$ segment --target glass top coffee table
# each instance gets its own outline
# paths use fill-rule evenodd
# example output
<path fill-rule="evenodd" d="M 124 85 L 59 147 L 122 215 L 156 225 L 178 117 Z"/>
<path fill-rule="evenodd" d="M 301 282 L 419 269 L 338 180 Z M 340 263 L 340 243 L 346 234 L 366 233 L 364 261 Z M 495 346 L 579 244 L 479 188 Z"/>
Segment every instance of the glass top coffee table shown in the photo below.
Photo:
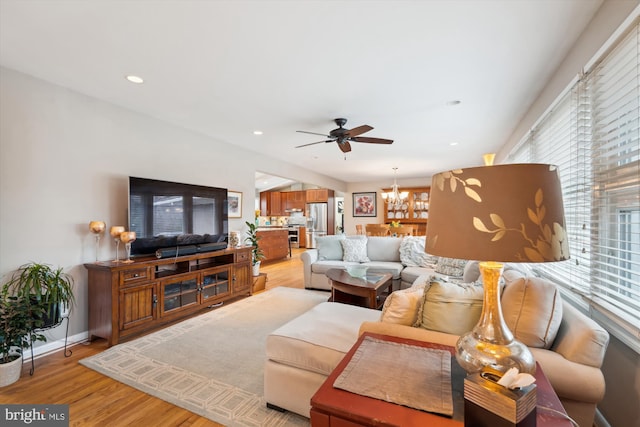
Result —
<path fill-rule="evenodd" d="M 345 303 L 375 309 L 380 309 L 384 303 L 385 298 L 392 292 L 392 275 L 387 273 L 369 273 L 362 277 L 356 277 L 352 276 L 346 271 L 342 269 L 330 269 L 325 273 L 331 282 L 331 297 L 330 301 Z"/>

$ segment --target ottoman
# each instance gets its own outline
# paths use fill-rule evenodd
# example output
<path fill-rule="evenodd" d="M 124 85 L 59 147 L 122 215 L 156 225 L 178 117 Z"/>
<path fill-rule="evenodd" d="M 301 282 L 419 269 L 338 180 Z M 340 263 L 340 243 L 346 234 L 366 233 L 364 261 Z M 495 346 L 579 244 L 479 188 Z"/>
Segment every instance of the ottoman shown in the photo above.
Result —
<path fill-rule="evenodd" d="M 264 395 L 268 406 L 288 410 L 309 418 L 310 411 L 310 399 L 357 340 L 361 323 L 365 321 L 378 321 L 381 315 L 381 311 L 338 303 L 326 302 L 318 305 L 274 331 L 266 339 L 266 358 L 264 373 Z"/>

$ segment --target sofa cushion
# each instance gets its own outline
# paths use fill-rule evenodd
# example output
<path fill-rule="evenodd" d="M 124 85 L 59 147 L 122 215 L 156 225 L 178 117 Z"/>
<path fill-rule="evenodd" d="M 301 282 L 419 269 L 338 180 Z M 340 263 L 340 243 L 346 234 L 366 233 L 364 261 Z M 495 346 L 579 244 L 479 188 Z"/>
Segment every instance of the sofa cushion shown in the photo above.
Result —
<path fill-rule="evenodd" d="M 455 259 L 453 258 L 439 257 L 436 267 L 436 272 L 447 276 L 456 277 L 463 277 L 465 265 L 467 264 L 467 260 Z"/>
<path fill-rule="evenodd" d="M 483 304 L 483 287 L 472 284 L 449 283 L 440 281 L 432 281 L 428 290 L 424 292 L 422 307 L 415 326 L 427 329 L 457 335 L 461 335 L 471 330 L 479 320 Z"/>
<path fill-rule="evenodd" d="M 435 273 L 435 268 L 423 267 L 413 267 L 409 266 L 404 268 L 401 273 L 402 281 L 407 283 L 412 284 L 421 276 L 426 276 L 430 279 L 434 276 L 441 276 Z"/>
<path fill-rule="evenodd" d="M 340 241 L 342 245 L 343 253 L 343 261 L 352 262 L 369 262 L 370 260 L 367 256 L 367 239 L 357 239 L 347 238 Z"/>
<path fill-rule="evenodd" d="M 425 247 L 426 237 L 422 236 L 407 236 L 403 238 L 400 247 L 400 260 L 405 266 L 428 267 L 435 267 L 437 262 L 438 257 L 425 253 Z"/>
<path fill-rule="evenodd" d="M 410 326 L 416 322 L 420 306 L 423 299 L 425 285 L 420 286 L 413 286 L 409 288 L 392 292 L 386 299 L 383 306 L 380 321 L 384 322 L 400 324 Z"/>
<path fill-rule="evenodd" d="M 318 253 L 318 260 L 343 260 L 343 251 L 341 241 L 345 239 L 345 235 L 330 235 L 328 236 L 322 236 L 317 238 L 316 241 Z"/>
<path fill-rule="evenodd" d="M 363 321 L 378 321 L 381 313 L 377 310 L 337 303 L 326 302 L 318 305 L 277 329 L 268 336 L 266 342 L 266 357 L 273 361 L 328 376 L 357 340 L 359 327 Z"/>
<path fill-rule="evenodd" d="M 557 287 L 549 281 L 538 277 L 519 277 L 511 281 L 507 280 L 501 299 L 502 310 L 505 322 L 514 335 L 516 339 L 531 347 L 549 349 L 555 339 L 562 320 L 562 301 Z"/>
<path fill-rule="evenodd" d="M 367 240 L 367 255 L 370 260 L 375 261 L 400 262 L 400 246 L 403 239 L 398 237 L 369 236 Z"/>

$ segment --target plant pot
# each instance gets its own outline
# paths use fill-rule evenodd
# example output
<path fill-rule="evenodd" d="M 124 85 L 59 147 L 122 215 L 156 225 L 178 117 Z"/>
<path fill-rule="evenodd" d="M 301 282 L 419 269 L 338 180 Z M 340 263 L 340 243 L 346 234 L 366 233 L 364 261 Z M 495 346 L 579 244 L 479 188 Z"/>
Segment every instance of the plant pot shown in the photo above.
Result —
<path fill-rule="evenodd" d="M 260 264 L 261 262 L 259 261 L 252 265 L 252 274 L 254 277 L 259 276 Z"/>
<path fill-rule="evenodd" d="M 61 322 L 61 317 L 60 306 L 59 304 L 55 304 L 50 307 L 48 312 L 44 313 L 43 318 L 43 324 L 42 329 L 52 327 L 57 324 Z"/>
<path fill-rule="evenodd" d="M 14 360 L 8 363 L 0 363 L 0 387 L 4 387 L 14 383 L 18 381 L 21 375 L 23 358 L 21 354 L 15 353 L 18 357 Z"/>

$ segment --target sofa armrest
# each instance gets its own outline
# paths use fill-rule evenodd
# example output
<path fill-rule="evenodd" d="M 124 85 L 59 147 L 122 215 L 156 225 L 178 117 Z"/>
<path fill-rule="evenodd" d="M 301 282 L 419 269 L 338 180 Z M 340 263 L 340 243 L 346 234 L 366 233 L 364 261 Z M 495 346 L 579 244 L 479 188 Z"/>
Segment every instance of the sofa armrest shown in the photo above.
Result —
<path fill-rule="evenodd" d="M 440 332 L 404 325 L 385 322 L 374 322 L 366 321 L 361 324 L 359 331 L 359 336 L 365 332 L 370 332 L 384 335 L 388 335 L 397 337 L 417 340 L 419 341 L 430 342 L 454 347 L 458 339 L 458 336 Z"/>
<path fill-rule="evenodd" d="M 312 274 L 311 268 L 312 264 L 318 260 L 318 249 L 308 249 L 302 253 L 300 257 L 303 263 L 304 283 L 304 288 L 311 288 L 311 272 Z"/>
<path fill-rule="evenodd" d="M 550 350 L 532 348 L 531 350 L 535 360 L 539 363 L 554 389 L 560 398 L 596 404 L 603 399 L 605 391 L 605 380 L 603 374 L 599 368 L 594 367 L 574 362 L 566 359 L 560 354 Z"/>
<path fill-rule="evenodd" d="M 580 364 L 597 368 L 601 367 L 609 341 L 609 336 L 608 332 L 595 322 L 570 304 L 566 300 L 563 304 L 563 318 L 557 335 L 551 349 L 560 354 L 566 359 Z"/>

